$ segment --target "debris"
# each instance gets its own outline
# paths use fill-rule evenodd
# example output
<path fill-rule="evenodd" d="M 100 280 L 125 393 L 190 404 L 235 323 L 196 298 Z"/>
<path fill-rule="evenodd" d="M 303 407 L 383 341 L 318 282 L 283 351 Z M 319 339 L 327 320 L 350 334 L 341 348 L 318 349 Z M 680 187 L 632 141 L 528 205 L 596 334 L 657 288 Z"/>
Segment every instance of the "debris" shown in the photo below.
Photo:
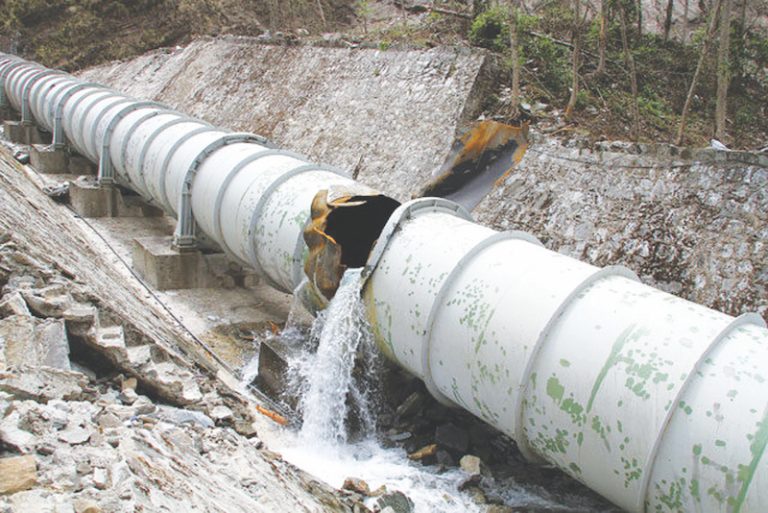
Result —
<path fill-rule="evenodd" d="M 266 416 L 282 426 L 288 425 L 288 420 L 281 415 L 277 413 L 267 409 L 259 405 L 256 405 L 255 408 L 258 412 Z"/>
<path fill-rule="evenodd" d="M 485 469 L 483 464 L 480 458 L 476 456 L 472 455 L 464 455 L 460 460 L 459 464 L 462 470 L 471 476 L 477 475 L 481 475 L 481 473 L 485 473 Z"/>
<path fill-rule="evenodd" d="M 422 412 L 427 402 L 426 396 L 421 391 L 415 391 L 408 396 L 396 409 L 395 414 L 398 418 L 405 418 L 412 417 Z"/>
<path fill-rule="evenodd" d="M 472 210 L 494 187 L 505 180 L 515 166 L 520 162 L 528 147 L 528 123 L 516 127 L 489 120 L 483 120 L 472 127 L 461 137 L 454 142 L 452 149 L 442 166 L 433 175 L 433 179 L 424 186 L 414 197 L 424 197 L 433 196 L 446 198 L 462 205 L 468 210 Z"/>

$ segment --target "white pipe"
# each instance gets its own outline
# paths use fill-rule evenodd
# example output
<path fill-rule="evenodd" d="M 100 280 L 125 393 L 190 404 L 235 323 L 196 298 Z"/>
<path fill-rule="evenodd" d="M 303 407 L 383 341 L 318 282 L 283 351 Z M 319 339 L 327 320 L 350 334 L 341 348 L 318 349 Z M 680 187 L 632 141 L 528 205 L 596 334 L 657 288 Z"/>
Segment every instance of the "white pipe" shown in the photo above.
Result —
<path fill-rule="evenodd" d="M 762 456 L 768 443 L 768 329 L 756 314 L 736 319 L 642 285 L 630 271 L 619 267 L 599 269 L 547 250 L 529 235 L 517 232 L 499 233 L 475 223 L 461 207 L 447 200 L 421 199 L 402 206 L 392 215 L 373 249 L 367 265 L 364 298 L 380 350 L 423 381 L 438 400 L 464 408 L 511 436 L 530 460 L 550 462 L 629 511 L 760 512 L 768 510 L 768 466 Z M 72 147 L 100 164 L 102 176 L 130 188 L 179 218 L 178 236 L 190 236 L 188 220 L 233 257 L 255 268 L 276 288 L 291 292 L 301 281 L 306 248 L 302 236 L 313 197 L 319 191 L 337 186 L 370 192 L 346 177 L 274 147 L 258 136 L 228 132 L 154 104 L 136 101 L 97 85 L 84 84 L 71 77 L 48 75 L 37 65 L 0 55 L 1 90 L 16 109 L 30 96 L 30 112 L 40 126 L 55 132 L 59 123 Z"/>
<path fill-rule="evenodd" d="M 634 512 L 656 511 L 757 512 L 768 508 L 768 466 L 762 458 L 768 436 L 768 329 L 757 314 L 734 318 L 643 285 L 630 271 L 620 267 L 599 269 L 548 250 L 524 233 L 497 233 L 475 223 L 445 200 L 425 199 L 403 205 L 393 214 L 370 258 L 364 295 L 376 338 L 384 353 L 424 381 L 438 400 L 464 408 L 513 438 L 527 458 L 554 464 L 626 510 Z"/>

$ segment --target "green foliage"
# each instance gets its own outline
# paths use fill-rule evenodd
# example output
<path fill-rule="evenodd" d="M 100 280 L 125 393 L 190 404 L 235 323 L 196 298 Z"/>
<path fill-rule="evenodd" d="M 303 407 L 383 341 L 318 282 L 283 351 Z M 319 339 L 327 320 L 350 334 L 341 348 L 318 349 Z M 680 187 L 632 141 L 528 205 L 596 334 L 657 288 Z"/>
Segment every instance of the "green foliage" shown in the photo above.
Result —
<path fill-rule="evenodd" d="M 485 11 L 476 17 L 471 26 L 469 34 L 470 41 L 476 45 L 496 51 L 503 51 L 509 47 L 510 30 L 508 20 L 508 11 L 500 6 L 496 6 Z"/>

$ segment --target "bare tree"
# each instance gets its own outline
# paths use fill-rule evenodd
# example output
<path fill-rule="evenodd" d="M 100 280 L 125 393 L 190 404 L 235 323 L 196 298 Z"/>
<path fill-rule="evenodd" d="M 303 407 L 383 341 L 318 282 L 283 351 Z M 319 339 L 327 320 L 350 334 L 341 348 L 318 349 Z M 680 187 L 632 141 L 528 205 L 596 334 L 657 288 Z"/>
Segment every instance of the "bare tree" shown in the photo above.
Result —
<path fill-rule="evenodd" d="M 570 117 L 575 109 L 577 98 L 579 91 L 579 73 L 581 53 L 581 14 L 580 12 L 581 0 L 573 0 L 574 10 L 574 20 L 572 26 L 572 42 L 573 46 L 572 53 L 572 75 L 571 94 L 564 113 L 566 117 Z"/>
<path fill-rule="evenodd" d="M 675 143 L 681 146 L 685 129 L 687 117 L 697 84 L 700 73 L 706 56 L 708 51 L 709 44 L 714 34 L 717 24 L 718 13 L 720 11 L 722 0 L 717 0 L 715 5 L 710 14 L 709 24 L 706 37 L 703 40 L 702 46 L 696 68 L 688 92 L 681 115 L 680 123 Z"/>
<path fill-rule="evenodd" d="M 687 41 L 689 29 L 689 18 L 688 20 L 689 12 L 689 0 L 683 0 L 684 4 L 683 5 L 684 13 L 683 11 L 682 29 L 681 41 L 684 45 Z"/>
<path fill-rule="evenodd" d="M 674 0 L 668 0 L 666 10 L 664 25 L 664 41 L 668 41 L 672 23 L 673 5 Z"/>
<path fill-rule="evenodd" d="M 510 56 L 512 67 L 512 93 L 511 104 L 512 112 L 516 115 L 518 110 L 520 94 L 520 68 L 518 43 L 519 41 L 517 23 L 518 9 L 516 0 L 511 0 L 509 11 L 510 47 Z"/>
<path fill-rule="evenodd" d="M 624 5 L 619 2 L 619 9 L 622 44 L 623 48 L 624 60 L 630 75 L 631 90 L 632 98 L 632 112 L 633 120 L 632 139 L 637 141 L 640 134 L 640 130 L 638 98 L 638 90 L 637 77 L 634 60 L 628 44 L 627 27 L 626 13 Z"/>
<path fill-rule="evenodd" d="M 598 66 L 595 73 L 599 75 L 605 72 L 606 66 L 607 34 L 607 28 L 608 0 L 600 0 L 599 29 L 598 52 Z"/>
<path fill-rule="evenodd" d="M 730 77 L 730 43 L 731 11 L 731 0 L 722 0 L 723 4 L 720 18 L 720 29 L 717 70 L 717 87 L 715 121 L 715 137 L 724 142 L 726 131 L 727 100 Z"/>

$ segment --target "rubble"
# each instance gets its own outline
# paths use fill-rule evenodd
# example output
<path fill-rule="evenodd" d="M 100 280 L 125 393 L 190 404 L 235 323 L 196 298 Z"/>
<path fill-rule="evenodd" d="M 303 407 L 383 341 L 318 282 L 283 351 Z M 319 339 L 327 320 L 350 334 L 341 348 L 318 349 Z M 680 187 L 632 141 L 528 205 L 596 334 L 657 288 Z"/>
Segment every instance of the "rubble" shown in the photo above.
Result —
<path fill-rule="evenodd" d="M 223 370 L 215 366 L 163 314 L 147 303 L 106 265 L 93 265 L 97 261 L 70 213 L 55 206 L 10 165 L 0 149 L 0 186 L 4 195 L 0 207 L 0 512 L 96 513 L 170 510 L 185 511 L 269 512 L 302 510 L 344 512 L 367 511 L 358 498 L 344 495 L 320 483 L 266 450 L 255 429 L 258 405 L 222 380 Z"/>

